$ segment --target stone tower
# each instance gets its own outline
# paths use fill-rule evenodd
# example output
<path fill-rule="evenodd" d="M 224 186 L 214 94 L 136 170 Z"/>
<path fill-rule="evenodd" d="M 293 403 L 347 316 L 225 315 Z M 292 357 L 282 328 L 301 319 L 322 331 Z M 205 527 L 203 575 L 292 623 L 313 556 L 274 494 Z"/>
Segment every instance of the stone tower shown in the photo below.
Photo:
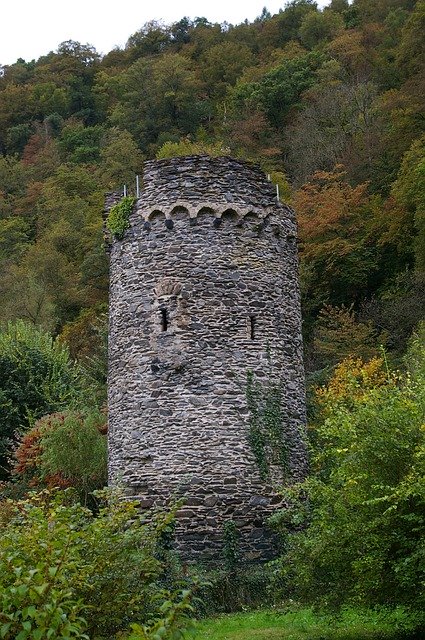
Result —
<path fill-rule="evenodd" d="M 280 502 L 275 486 L 305 476 L 306 460 L 304 440 L 305 406 L 300 307 L 297 273 L 296 227 L 292 210 L 277 201 L 275 188 L 258 167 L 226 157 L 195 156 L 146 162 L 142 189 L 123 240 L 113 240 L 110 253 L 109 407 L 109 483 L 122 486 L 127 495 L 140 500 L 142 507 L 165 504 L 171 497 L 184 496 L 185 502 L 178 514 L 176 545 L 185 558 L 219 559 L 226 521 L 237 527 L 241 552 L 247 560 L 261 560 L 273 556 L 273 536 L 263 523 Z"/>

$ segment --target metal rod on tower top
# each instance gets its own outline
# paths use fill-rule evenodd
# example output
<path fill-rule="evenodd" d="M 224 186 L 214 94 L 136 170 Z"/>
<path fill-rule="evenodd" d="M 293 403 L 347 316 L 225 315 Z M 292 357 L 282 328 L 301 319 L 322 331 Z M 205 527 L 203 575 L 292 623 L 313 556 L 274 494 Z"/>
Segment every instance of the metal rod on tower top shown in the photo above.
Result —
<path fill-rule="evenodd" d="M 139 175 L 136 175 L 136 196 L 138 199 L 140 194 L 139 185 Z"/>

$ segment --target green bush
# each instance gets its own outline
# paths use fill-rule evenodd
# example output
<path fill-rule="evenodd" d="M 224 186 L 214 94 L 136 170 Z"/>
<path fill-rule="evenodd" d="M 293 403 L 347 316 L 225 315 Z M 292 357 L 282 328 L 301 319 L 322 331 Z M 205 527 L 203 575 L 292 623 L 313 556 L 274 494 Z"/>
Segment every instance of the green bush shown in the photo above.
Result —
<path fill-rule="evenodd" d="M 135 197 L 127 196 L 121 199 L 116 205 L 112 206 L 109 212 L 106 224 L 107 229 L 111 232 L 116 239 L 121 240 L 123 237 L 125 232 L 130 226 L 129 218 L 135 203 Z"/>
<path fill-rule="evenodd" d="M 18 446 L 14 449 L 12 458 L 14 463 L 11 472 L 11 478 L 2 488 L 4 497 L 21 498 L 30 490 L 47 488 L 48 489 L 74 487 L 77 498 L 84 506 L 97 506 L 93 492 L 104 487 L 107 482 L 107 458 L 106 415 L 95 409 L 88 409 L 80 412 L 72 411 L 58 412 L 44 416 L 20 438 Z"/>
<path fill-rule="evenodd" d="M 81 311 L 78 317 L 74 320 L 65 324 L 58 338 L 69 347 L 71 358 L 80 363 L 92 384 L 94 400 L 99 405 L 106 403 L 107 360 L 108 342 L 108 310 L 106 304 L 102 303 Z"/>
<path fill-rule="evenodd" d="M 221 613 L 228 613 L 274 605 L 280 601 L 275 598 L 274 587 L 274 575 L 275 569 L 270 565 L 262 565 L 260 566 L 241 566 L 230 570 L 226 568 L 204 569 L 198 567 L 194 569 L 199 581 L 197 589 L 197 599 L 195 604 L 196 612 L 199 617 L 211 616 Z"/>
<path fill-rule="evenodd" d="M 0 637 L 6 640 L 43 640 L 47 638 L 85 638 L 87 623 L 81 614 L 88 609 L 76 595 L 71 583 L 73 576 L 77 575 L 81 564 L 81 551 L 79 547 L 80 532 L 75 525 L 81 526 L 87 515 L 77 506 L 68 507 L 56 502 L 47 507 L 44 495 L 14 504 L 9 502 L 1 504 L 3 519 L 9 509 L 10 520 L 2 521 L 0 543 Z"/>
<path fill-rule="evenodd" d="M 177 630 L 190 627 L 190 596 L 179 589 L 167 590 L 160 584 L 164 566 L 155 556 L 158 542 L 172 515 L 159 513 L 150 525 L 142 521 L 135 504 L 121 500 L 116 496 L 104 493 L 105 504 L 96 516 L 88 509 L 75 502 L 69 491 L 53 493 L 45 491 L 21 501 L 4 500 L 0 505 L 0 638 L 7 640 L 78 638 L 110 639 L 118 632 L 128 630 L 133 623 L 146 630 L 148 638 L 178 638 Z M 164 624 L 170 635 L 157 635 Z"/>
<path fill-rule="evenodd" d="M 289 549 L 282 559 L 282 569 L 297 596 L 326 605 L 339 606 L 345 602 L 369 606 L 399 604 L 417 611 L 425 611 L 425 492 L 425 392 L 425 345 L 416 339 L 407 357 L 413 368 L 409 375 L 393 375 L 376 369 L 376 360 L 355 371 L 355 361 L 349 361 L 338 369 L 326 389 L 319 392 L 322 405 L 322 418 L 314 430 L 314 448 L 311 461 L 314 473 L 305 483 L 287 495 L 292 507 L 273 519 L 283 534 L 295 526 L 308 525 L 296 534 L 285 538 Z"/>
<path fill-rule="evenodd" d="M 10 323 L 0 331 L 0 479 L 6 477 L 8 470 L 7 453 L 17 434 L 24 432 L 32 424 L 43 415 L 73 406 L 81 406 L 89 397 L 84 388 L 84 372 L 70 360 L 68 349 L 45 332 L 30 324 L 20 320 L 15 323 Z"/>
<path fill-rule="evenodd" d="M 107 479 L 107 443 L 106 436 L 101 434 L 99 429 L 105 426 L 106 417 L 98 411 L 92 410 L 85 415 L 74 412 L 68 412 L 64 414 L 56 414 L 39 421 L 39 424 L 48 422 L 45 428 L 41 427 L 40 447 L 42 451 L 40 458 L 40 473 L 42 477 L 59 475 L 77 490 L 80 501 L 86 505 L 92 492 L 106 485 Z"/>
<path fill-rule="evenodd" d="M 183 589 L 177 601 L 165 600 L 159 609 L 163 617 L 147 625 L 131 624 L 132 632 L 127 640 L 188 640 L 188 638 L 196 636 L 196 627 L 193 618 L 194 607 L 191 604 L 191 592 Z"/>

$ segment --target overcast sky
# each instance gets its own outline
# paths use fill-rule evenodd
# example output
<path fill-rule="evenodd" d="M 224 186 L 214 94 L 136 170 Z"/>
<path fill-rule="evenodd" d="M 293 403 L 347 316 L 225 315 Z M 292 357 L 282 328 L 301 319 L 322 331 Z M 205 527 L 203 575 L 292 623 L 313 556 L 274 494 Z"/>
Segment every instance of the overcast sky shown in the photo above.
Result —
<path fill-rule="evenodd" d="M 115 0 L 70 0 L 66 2 L 55 0 L 3 0 L 0 12 L 1 25 L 0 46 L 0 64 L 11 64 L 21 57 L 28 61 L 35 59 L 57 48 L 58 44 L 66 40 L 73 40 L 93 45 L 99 53 L 106 53 L 116 46 L 123 47 L 129 36 L 139 29 L 145 22 L 152 20 L 161 20 L 168 24 L 187 16 L 191 18 L 205 17 L 212 22 L 227 22 L 237 24 L 247 19 L 251 21 L 261 14 L 262 9 L 265 4 L 271 13 L 276 13 L 285 5 L 285 0 L 179 0 Z M 327 5 L 330 0 L 318 0 L 319 7 Z"/>

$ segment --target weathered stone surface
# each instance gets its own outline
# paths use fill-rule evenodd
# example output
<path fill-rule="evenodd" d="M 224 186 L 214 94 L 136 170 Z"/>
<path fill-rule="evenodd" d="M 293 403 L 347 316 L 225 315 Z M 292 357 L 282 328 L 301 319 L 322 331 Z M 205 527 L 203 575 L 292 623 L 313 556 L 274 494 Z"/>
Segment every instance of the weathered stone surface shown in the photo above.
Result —
<path fill-rule="evenodd" d="M 124 486 L 144 504 L 164 505 L 170 497 L 186 496 L 188 506 L 180 508 L 175 547 L 188 559 L 218 559 L 223 543 L 223 524 L 230 519 L 239 522 L 242 552 L 248 560 L 257 561 L 273 555 L 273 536 L 264 525 L 265 518 L 281 503 L 274 487 L 285 480 L 282 469 L 274 468 L 269 482 L 262 480 L 249 440 L 250 422 L 246 396 L 247 371 L 251 370 L 258 379 L 281 385 L 283 420 L 281 437 L 289 449 L 290 479 L 301 479 L 306 473 L 304 372 L 303 374 L 300 305 L 297 275 L 296 230 L 293 210 L 277 201 L 274 188 L 258 168 L 236 160 L 201 156 L 146 162 L 142 193 L 130 220 L 131 224 L 122 241 L 110 241 L 109 415 L 109 483 Z M 119 199 L 113 194 L 107 198 L 106 211 Z"/>

